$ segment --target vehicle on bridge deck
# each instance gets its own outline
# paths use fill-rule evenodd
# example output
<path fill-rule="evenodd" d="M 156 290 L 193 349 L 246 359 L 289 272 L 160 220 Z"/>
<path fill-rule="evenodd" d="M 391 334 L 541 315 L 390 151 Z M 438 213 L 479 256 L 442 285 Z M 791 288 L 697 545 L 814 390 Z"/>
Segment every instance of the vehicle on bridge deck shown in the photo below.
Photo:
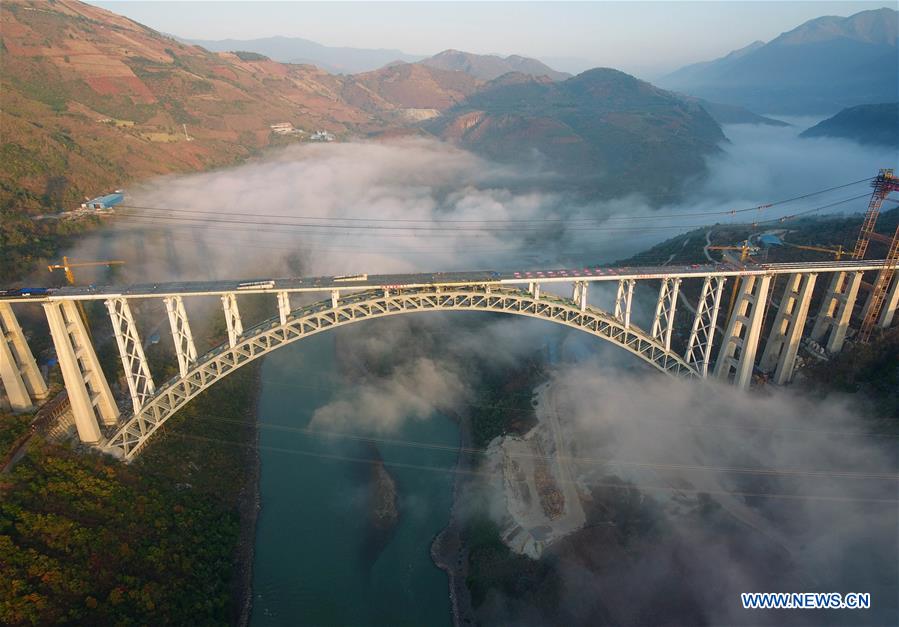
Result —
<path fill-rule="evenodd" d="M 332 278 L 333 282 L 343 282 L 364 281 L 368 281 L 368 274 L 358 274 L 354 275 L 339 275 Z"/>
<path fill-rule="evenodd" d="M 245 282 L 238 284 L 236 290 L 264 289 L 270 289 L 274 288 L 275 284 L 274 280 L 265 280 L 261 281 L 255 281 Z"/>

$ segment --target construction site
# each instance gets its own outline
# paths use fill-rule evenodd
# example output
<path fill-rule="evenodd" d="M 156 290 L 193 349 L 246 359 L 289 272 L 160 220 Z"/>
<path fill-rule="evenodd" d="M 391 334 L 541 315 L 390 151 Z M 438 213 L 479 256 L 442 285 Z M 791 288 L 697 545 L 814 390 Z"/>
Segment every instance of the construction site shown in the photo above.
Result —
<path fill-rule="evenodd" d="M 570 467 L 572 445 L 570 439 L 571 433 L 562 426 L 564 421 L 559 403 L 565 396 L 560 384 L 549 382 L 537 387 L 535 413 L 539 423 L 523 436 L 506 436 L 495 439 L 488 448 L 485 464 L 495 483 L 494 488 L 502 492 L 505 500 L 506 511 L 501 530 L 501 539 L 511 550 L 535 559 L 540 557 L 546 547 L 583 527 L 586 520 L 576 479 Z"/>

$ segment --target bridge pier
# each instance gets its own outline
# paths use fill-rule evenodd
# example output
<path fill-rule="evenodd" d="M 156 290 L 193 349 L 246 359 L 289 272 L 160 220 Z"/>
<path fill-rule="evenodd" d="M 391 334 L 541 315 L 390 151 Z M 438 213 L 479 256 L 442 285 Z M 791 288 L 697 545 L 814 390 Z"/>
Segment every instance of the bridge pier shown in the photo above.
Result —
<path fill-rule="evenodd" d="M 748 276 L 743 278 L 733 312 L 724 336 L 723 343 L 716 362 L 715 375 L 722 380 L 730 380 L 733 374 L 733 384 L 740 389 L 748 389 L 750 383 L 765 310 L 765 305 L 771 280 L 770 274 L 760 276 Z"/>
<path fill-rule="evenodd" d="M 3 383 L 13 411 L 30 411 L 34 407 L 31 401 L 46 398 L 48 391 L 47 385 L 40 373 L 24 335 L 11 307 L 8 303 L 0 303 L 0 379 Z"/>
<path fill-rule="evenodd" d="M 106 425 L 115 425 L 119 412 L 104 374 L 100 366 L 85 326 L 73 300 L 51 302 L 43 304 L 74 417 L 77 430 L 82 443 L 96 444 L 103 438 L 98 425 L 98 417 Z"/>
<path fill-rule="evenodd" d="M 838 272 L 833 275 L 810 336 L 816 342 L 821 343 L 825 336 L 829 337 L 825 346 L 828 352 L 832 354 L 839 352 L 843 345 L 858 292 L 863 276 L 862 272 Z"/>
<path fill-rule="evenodd" d="M 896 311 L 899 306 L 899 272 L 893 276 L 892 286 L 886 296 L 878 324 L 883 329 L 889 328 L 892 323 Z"/>
<path fill-rule="evenodd" d="M 759 368 L 763 372 L 769 373 L 774 370 L 774 382 L 780 386 L 791 381 L 800 342 L 805 325 L 809 306 L 816 281 L 817 275 L 813 273 L 807 274 L 796 274 L 790 275 L 784 291 L 779 310 L 761 358 Z"/>

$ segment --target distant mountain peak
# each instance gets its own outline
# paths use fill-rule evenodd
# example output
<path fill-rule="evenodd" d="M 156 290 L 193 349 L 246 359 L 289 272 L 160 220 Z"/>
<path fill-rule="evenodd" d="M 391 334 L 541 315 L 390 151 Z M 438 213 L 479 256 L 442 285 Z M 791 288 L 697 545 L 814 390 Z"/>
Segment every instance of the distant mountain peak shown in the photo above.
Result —
<path fill-rule="evenodd" d="M 454 49 L 447 49 L 433 56 L 418 62 L 424 65 L 450 71 L 461 71 L 481 80 L 490 81 L 510 72 L 517 72 L 533 76 L 547 76 L 554 80 L 564 80 L 571 75 L 554 70 L 538 60 L 518 55 L 511 55 L 504 57 L 497 55 L 485 55 L 466 52 Z"/>
<path fill-rule="evenodd" d="M 281 63 L 313 64 L 333 74 L 351 74 L 374 70 L 389 63 L 404 62 L 414 62 L 421 59 L 422 55 L 410 55 L 399 50 L 385 49 L 371 49 L 331 46 L 327 46 L 304 38 L 278 35 L 269 37 L 245 40 L 235 39 L 211 40 L 183 40 L 189 43 L 200 46 L 212 52 L 249 51 L 259 53 Z"/>
<path fill-rule="evenodd" d="M 824 16 L 806 22 L 796 28 L 782 34 L 770 42 L 773 45 L 798 45 L 842 38 L 873 44 L 897 46 L 897 10 L 885 7 L 877 10 L 863 11 L 848 17 Z"/>
<path fill-rule="evenodd" d="M 766 45 L 764 41 L 760 40 L 757 40 L 744 47 L 733 51 L 726 55 L 723 59 L 736 59 L 751 53 L 760 48 Z"/>
<path fill-rule="evenodd" d="M 715 60 L 688 65 L 658 80 L 661 86 L 720 103 L 742 106 L 758 112 L 800 114 L 829 114 L 848 106 L 895 99 L 899 84 L 899 57 L 897 53 L 897 28 L 899 24 L 899 12 L 889 8 L 858 12 L 848 17 L 824 16 L 810 20 L 764 44 L 757 42 Z"/>

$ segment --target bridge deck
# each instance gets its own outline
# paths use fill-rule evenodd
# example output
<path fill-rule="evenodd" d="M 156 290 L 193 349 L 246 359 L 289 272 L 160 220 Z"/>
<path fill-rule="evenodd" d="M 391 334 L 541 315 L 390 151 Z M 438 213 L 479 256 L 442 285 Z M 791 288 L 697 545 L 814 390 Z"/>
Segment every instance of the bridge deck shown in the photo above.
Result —
<path fill-rule="evenodd" d="M 885 264 L 885 260 L 837 261 L 737 265 L 729 263 L 663 266 L 609 267 L 589 267 L 570 269 L 509 271 L 505 272 L 485 271 L 434 273 L 365 275 L 364 281 L 330 276 L 295 278 L 263 278 L 236 280 L 154 283 L 114 286 L 65 287 L 51 289 L 47 294 L 0 296 L 0 300 L 11 302 L 47 302 L 57 300 L 101 300 L 113 297 L 160 297 L 182 295 L 205 295 L 214 296 L 232 292 L 251 294 L 285 292 L 315 292 L 380 288 L 409 288 L 439 285 L 448 287 L 475 284 L 512 285 L 524 285 L 530 282 L 549 283 L 570 283 L 574 281 L 600 282 L 627 279 L 698 278 L 708 276 L 743 276 L 789 274 L 799 271 L 825 273 L 879 269 Z"/>

